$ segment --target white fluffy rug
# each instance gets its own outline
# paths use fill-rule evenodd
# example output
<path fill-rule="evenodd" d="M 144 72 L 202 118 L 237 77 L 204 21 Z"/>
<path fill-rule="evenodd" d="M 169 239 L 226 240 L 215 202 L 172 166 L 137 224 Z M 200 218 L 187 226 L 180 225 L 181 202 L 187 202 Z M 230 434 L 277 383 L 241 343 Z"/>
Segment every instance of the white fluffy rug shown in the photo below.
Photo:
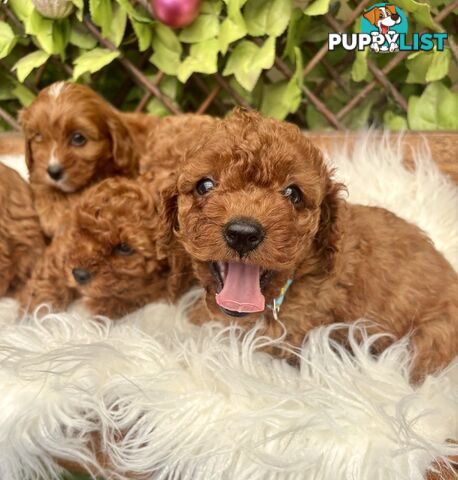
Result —
<path fill-rule="evenodd" d="M 370 337 L 360 346 L 353 340 L 353 356 L 332 343 L 329 328 L 313 330 L 303 348 L 301 369 L 295 369 L 256 350 L 270 340 L 256 337 L 254 332 L 243 340 L 237 327 L 224 328 L 216 323 L 199 328 L 186 323 L 186 307 L 198 293 L 191 292 L 176 307 L 155 303 L 116 323 L 92 319 L 77 311 L 15 321 L 15 302 L 5 299 L 0 301 L 0 472 L 1 480 L 55 479 L 61 472 L 55 457 L 84 462 L 95 474 L 110 478 L 133 478 L 141 472 L 151 479 L 210 480 L 311 479 L 322 480 L 422 480 L 434 461 L 458 454 L 458 449 L 445 441 L 458 438 L 458 359 L 439 376 L 429 377 L 417 389 L 408 385 L 408 357 L 405 340 L 397 343 L 376 360 L 369 355 Z M 329 155 L 349 189 L 350 201 L 383 206 L 414 222 L 430 234 L 437 247 L 458 270 L 458 188 L 438 172 L 426 151 L 417 155 L 417 171 L 409 172 L 402 166 L 398 148 L 387 139 L 378 144 L 362 139 L 351 157 L 344 152 Z M 95 431 L 112 466 L 109 470 L 99 466 L 89 443 Z M 360 325 L 349 330 L 351 339 Z"/>

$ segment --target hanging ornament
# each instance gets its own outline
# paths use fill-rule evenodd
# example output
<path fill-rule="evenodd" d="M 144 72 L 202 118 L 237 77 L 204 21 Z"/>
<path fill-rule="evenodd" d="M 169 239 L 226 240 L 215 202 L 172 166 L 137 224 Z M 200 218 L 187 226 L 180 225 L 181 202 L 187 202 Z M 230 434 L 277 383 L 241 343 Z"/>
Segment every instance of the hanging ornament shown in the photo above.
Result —
<path fill-rule="evenodd" d="M 150 0 L 153 13 L 159 21 L 173 28 L 179 28 L 184 27 L 192 23 L 199 14 L 199 9 L 201 4 L 201 0 Z"/>
<path fill-rule="evenodd" d="M 47 18 L 54 19 L 61 19 L 65 18 L 71 14 L 74 10 L 74 6 L 71 0 L 32 0 L 32 2 L 39 13 L 43 16 Z"/>

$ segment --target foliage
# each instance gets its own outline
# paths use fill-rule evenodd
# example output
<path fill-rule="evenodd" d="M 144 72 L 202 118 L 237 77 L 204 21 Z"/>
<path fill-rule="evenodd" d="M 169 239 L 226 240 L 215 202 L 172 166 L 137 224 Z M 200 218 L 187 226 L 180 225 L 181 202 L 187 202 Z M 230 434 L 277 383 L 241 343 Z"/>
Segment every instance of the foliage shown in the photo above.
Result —
<path fill-rule="evenodd" d="M 0 107 L 14 116 L 21 107 L 30 104 L 39 89 L 54 81 L 66 79 L 89 84 L 122 109 L 132 110 L 144 96 L 144 90 L 133 82 L 117 60 L 122 56 L 137 66 L 148 79 L 153 81 L 161 71 L 159 89 L 184 111 L 194 111 L 210 92 L 219 85 L 215 74 L 222 76 L 241 98 L 267 115 L 289 119 L 309 128 L 330 128 L 328 122 L 307 97 L 305 91 L 318 92 L 317 97 L 335 114 L 373 80 L 373 65 L 381 69 L 397 54 L 377 54 L 367 51 L 349 54 L 343 50 L 328 52 L 324 57 L 326 64 L 320 63 L 303 75 L 304 66 L 325 43 L 331 29 L 324 14 L 344 25 L 358 3 L 345 0 L 204 0 L 198 18 L 186 28 L 174 30 L 154 20 L 144 0 L 71 0 L 75 8 L 69 17 L 55 20 L 45 18 L 36 11 L 31 0 L 8 0 L 0 9 Z M 377 86 L 341 121 L 346 128 L 358 128 L 372 122 L 393 129 L 458 129 L 458 68 L 447 45 L 444 51 L 417 52 L 410 55 L 388 74 L 387 79 L 394 84 L 404 98 L 408 107 L 406 113 L 386 90 Z M 410 31 L 442 31 L 433 19 L 451 0 L 418 1 L 414 0 L 394 0 L 408 15 Z M 220 115 L 231 109 L 236 100 L 223 88 L 218 95 L 219 102 L 210 106 L 209 113 Z M 152 97 L 145 106 L 148 112 L 161 115 L 170 113 L 158 99 Z M 109 48 L 88 30 L 84 18 L 89 18 L 114 48 Z M 456 8 L 441 23 L 451 36 L 457 13 Z M 347 31 L 359 31 L 359 15 Z M 286 77 L 276 58 L 293 74 Z M 338 82 L 330 76 L 329 68 L 338 72 Z M 0 130 L 9 128 L 0 119 Z"/>

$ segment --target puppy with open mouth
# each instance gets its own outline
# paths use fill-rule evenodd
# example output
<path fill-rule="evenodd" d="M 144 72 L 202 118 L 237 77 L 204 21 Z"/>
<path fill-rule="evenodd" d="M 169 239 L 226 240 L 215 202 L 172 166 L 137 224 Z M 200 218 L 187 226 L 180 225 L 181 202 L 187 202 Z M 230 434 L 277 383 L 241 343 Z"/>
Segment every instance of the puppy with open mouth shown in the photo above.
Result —
<path fill-rule="evenodd" d="M 350 323 L 362 318 L 371 321 L 370 333 L 390 333 L 396 339 L 411 333 L 415 359 L 412 377 L 417 380 L 450 362 L 458 353 L 458 276 L 421 230 L 384 209 L 348 204 L 343 198 L 343 186 L 333 181 L 320 151 L 293 125 L 262 117 L 257 113 L 238 110 L 231 116 L 204 129 L 200 140 L 187 152 L 177 175 L 162 192 L 162 215 L 191 257 L 195 274 L 206 292 L 205 302 L 208 313 L 199 312 L 194 318 L 200 321 L 216 317 L 228 322 L 237 321 L 249 329 L 263 316 L 264 333 L 274 338 L 279 337 L 285 327 L 287 341 L 294 346 L 300 346 L 309 330 L 317 326 L 340 322 Z M 290 351 L 273 351 L 288 358 Z M 161 240 L 166 248 L 170 238 Z"/>

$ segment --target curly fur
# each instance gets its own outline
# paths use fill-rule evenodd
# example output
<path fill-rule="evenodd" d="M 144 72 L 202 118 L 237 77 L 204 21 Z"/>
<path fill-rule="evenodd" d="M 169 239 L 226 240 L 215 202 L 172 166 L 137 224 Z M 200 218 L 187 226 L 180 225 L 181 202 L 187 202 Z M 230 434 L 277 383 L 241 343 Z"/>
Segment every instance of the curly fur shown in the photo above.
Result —
<path fill-rule="evenodd" d="M 388 333 L 397 339 L 412 332 L 412 345 L 416 356 L 411 378 L 417 380 L 447 364 L 458 354 L 458 275 L 421 230 L 384 209 L 348 204 L 342 196 L 343 187 L 333 180 L 320 152 L 293 125 L 263 118 L 254 112 L 238 111 L 229 118 L 207 127 L 198 144 L 189 151 L 176 178 L 163 191 L 162 214 L 191 257 L 195 273 L 207 292 L 205 302 L 210 314 L 228 322 L 234 319 L 221 313 L 215 301 L 217 284 L 209 268 L 209 261 L 242 261 L 257 265 L 273 273 L 273 278 L 263 290 L 267 305 L 277 296 L 288 278 L 294 279 L 281 310 L 279 322 L 275 321 L 269 311 L 264 311 L 264 334 L 277 338 L 285 333 L 287 341 L 295 347 L 300 347 L 306 333 L 316 326 L 367 318 L 372 322 L 370 331 Z M 265 240 L 242 260 L 226 244 L 222 234 L 224 225 L 235 217 L 251 217 L 262 225 L 266 233 Z M 303 196 L 302 204 L 294 206 L 281 193 L 290 183 L 299 186 Z M 195 184 L 206 176 L 216 181 L 216 188 L 204 196 L 196 195 Z M 258 315 L 250 315 L 240 320 L 247 329 L 258 321 Z M 292 352 L 286 350 L 273 352 L 290 358 Z M 386 339 L 378 344 L 378 350 L 387 346 Z M 196 318 L 204 317 L 200 310 Z"/>
<path fill-rule="evenodd" d="M 0 163 L 0 296 L 17 293 L 22 287 L 29 277 L 33 267 L 45 248 L 45 241 L 39 225 L 38 218 L 32 204 L 32 199 L 29 187 L 17 172 Z"/>
<path fill-rule="evenodd" d="M 64 214 L 84 189 L 110 176 L 119 175 L 133 177 L 138 174 L 140 152 L 144 148 L 147 134 L 157 120 L 153 117 L 141 114 L 119 112 L 90 88 L 83 85 L 59 82 L 42 90 L 32 105 L 20 113 L 20 118 L 24 131 L 26 142 L 26 158 L 36 208 L 46 235 L 52 237 L 59 228 Z M 57 182 L 48 177 L 47 170 L 50 162 L 58 163 L 64 170 L 64 177 Z M 86 137 L 86 144 L 79 146 L 74 146 L 70 144 L 71 135 L 77 132 Z"/>
<path fill-rule="evenodd" d="M 138 175 L 139 170 L 148 171 L 175 165 L 177 156 L 200 129 L 201 125 L 211 122 L 211 117 L 189 114 L 162 119 L 139 113 L 125 113 L 117 110 L 86 85 L 58 82 L 42 90 L 31 106 L 21 112 L 20 117 L 26 140 L 26 158 L 35 204 L 43 230 L 49 238 L 55 235 L 62 222 L 63 216 L 79 197 L 82 191 L 108 177 L 121 175 L 132 178 Z M 50 163 L 58 163 L 65 171 L 63 178 L 55 182 L 46 172 Z M 84 145 L 75 146 L 70 143 L 71 135 L 77 132 L 83 134 L 87 141 Z"/>
<path fill-rule="evenodd" d="M 152 301 L 165 298 L 173 300 L 190 284 L 191 278 L 189 263 L 181 248 L 174 248 L 173 244 L 169 245 L 169 255 L 167 259 L 158 259 L 156 248 L 156 239 L 161 229 L 156 200 L 147 181 L 115 177 L 103 181 L 85 192 L 74 207 L 67 224 L 55 238 L 36 268 L 20 299 L 24 308 L 33 309 L 43 303 L 47 303 L 57 310 L 65 309 L 74 299 L 81 298 L 85 305 L 94 313 L 116 318 L 132 311 Z M 92 276 L 87 284 L 78 284 L 72 273 L 74 269 L 85 269 Z M 127 254 L 120 252 L 118 248 L 121 244 L 127 245 L 133 250 Z"/>

